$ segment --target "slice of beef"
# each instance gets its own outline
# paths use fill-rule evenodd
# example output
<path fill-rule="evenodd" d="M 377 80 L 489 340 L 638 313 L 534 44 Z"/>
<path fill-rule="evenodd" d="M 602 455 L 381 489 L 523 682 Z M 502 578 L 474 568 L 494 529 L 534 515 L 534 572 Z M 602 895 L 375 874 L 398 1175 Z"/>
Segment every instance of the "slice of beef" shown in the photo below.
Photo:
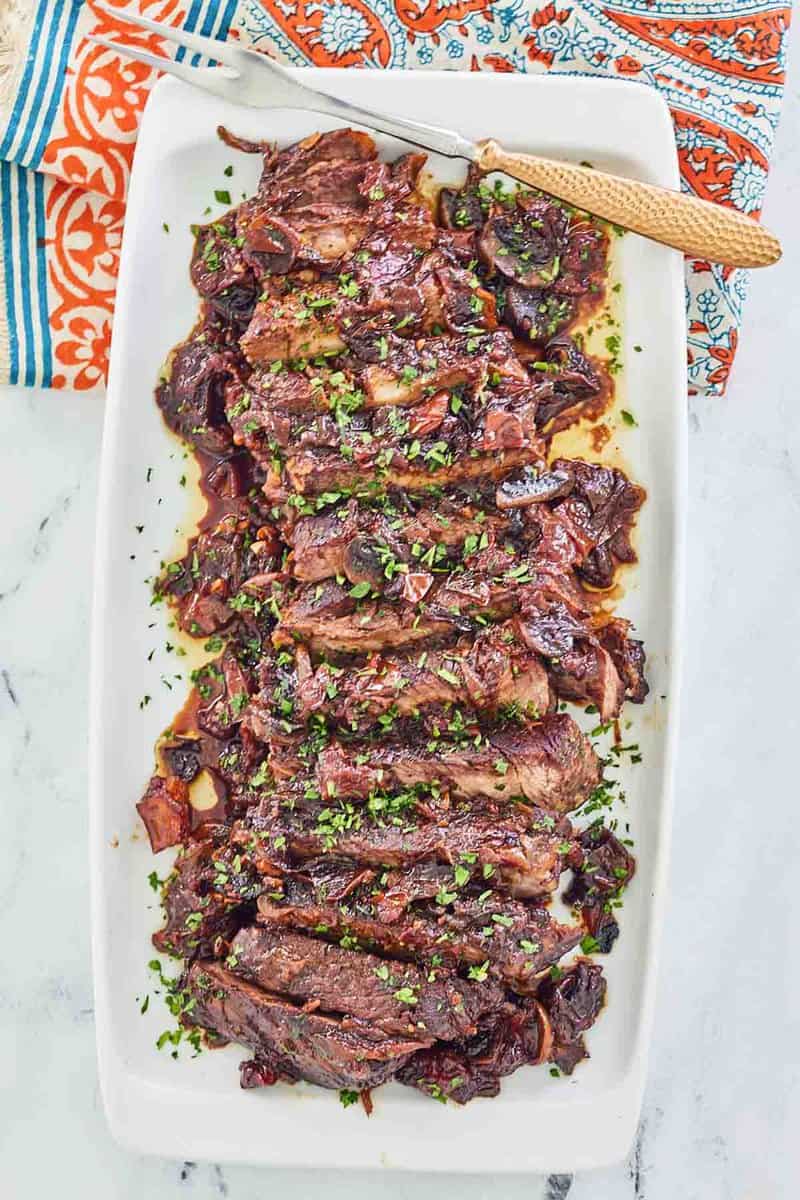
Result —
<path fill-rule="evenodd" d="M 190 967 L 185 987 L 194 1002 L 190 1021 L 221 1037 L 242 1044 L 277 1068 L 283 1077 L 291 1080 L 304 1079 L 323 1087 L 364 1089 L 377 1086 L 392 1077 L 419 1045 L 414 1039 L 387 1036 L 370 1023 L 352 1018 L 345 1022 L 298 1008 L 241 979 L 213 960 L 199 960 Z"/>
<path fill-rule="evenodd" d="M 300 519 L 288 533 L 287 540 L 293 552 L 290 568 L 295 578 L 305 582 L 315 582 L 344 573 L 345 559 L 349 548 L 359 536 L 358 507 L 353 501 L 332 512 Z"/>
<path fill-rule="evenodd" d="M 315 405 L 318 390 L 312 389 L 310 377 L 298 370 L 285 370 L 282 362 L 278 361 L 272 364 L 272 369 L 256 368 L 245 384 L 227 387 L 225 400 L 226 414 L 232 428 L 234 443 L 246 449 L 267 474 L 271 468 L 276 469 L 281 449 L 299 439 L 305 424 L 313 421 L 315 412 L 326 413 L 325 405 Z"/>
<path fill-rule="evenodd" d="M 367 903 L 380 919 L 390 924 L 398 920 L 415 901 L 449 898 L 453 890 L 457 895 L 461 889 L 456 887 L 456 872 L 452 865 L 433 862 L 421 862 L 409 867 L 386 869 L 380 871 L 373 869 L 368 883 L 373 887 Z M 468 872 L 473 882 L 483 879 L 483 869 L 476 871 L 477 861 L 474 865 L 462 859 L 460 864 L 459 879 L 464 879 L 464 872 Z M 321 882 L 319 865 L 313 861 L 309 864 L 302 864 L 318 889 Z"/>
<path fill-rule="evenodd" d="M 353 386 L 349 377 L 339 370 L 328 369 L 318 366 L 293 369 L 283 363 L 255 367 L 247 381 L 248 402 L 241 407 L 241 412 L 233 413 L 228 408 L 228 416 L 235 431 L 241 434 L 243 427 L 255 419 L 265 419 L 265 414 L 272 412 L 293 413 L 325 412 L 333 407 L 333 397 L 336 392 L 331 379 L 340 380 L 339 387 L 343 388 Z"/>
<path fill-rule="evenodd" d="M 397 575 L 424 573 L 432 580 L 449 566 L 458 565 L 504 532 L 506 521 L 483 514 L 481 521 L 470 515 L 476 510 L 471 506 L 442 500 L 434 512 L 422 507 L 413 512 L 408 496 L 386 505 L 387 511 L 373 508 L 353 500 L 341 504 L 337 495 L 336 507 L 314 516 L 302 517 L 283 530 L 285 538 L 294 552 L 289 566 L 296 579 L 313 582 L 343 573 L 354 584 L 364 577 L 361 570 L 366 556 L 369 560 L 369 581 L 385 592 L 393 581 L 406 596 L 405 581 Z"/>
<path fill-rule="evenodd" d="M 382 489 L 392 488 L 416 491 L 463 482 L 476 478 L 498 478 L 515 467 L 542 461 L 545 448 L 536 431 L 534 402 L 524 407 L 510 400 L 490 400 L 476 418 L 470 410 L 456 415 L 449 411 L 447 393 L 440 393 L 414 408 L 407 435 L 393 435 L 390 428 L 358 428 L 354 422 L 343 438 L 338 430 L 325 434 L 326 444 L 288 452 L 285 472 L 292 489 L 304 495 L 317 495 L 343 489 L 356 489 L 370 482 Z M 315 431 L 314 440 L 321 440 Z"/>
<path fill-rule="evenodd" d="M 209 839 L 191 844 L 182 850 L 164 887 L 162 901 L 166 915 L 165 926 L 153 935 L 153 943 L 159 951 L 187 958 L 212 954 L 216 937 L 229 938 L 235 933 L 239 913 L 246 901 L 249 883 L 242 875 L 237 881 L 243 890 L 232 894 L 229 862 L 223 858 L 224 850 Z"/>
<path fill-rule="evenodd" d="M 324 304 L 328 299 L 333 306 L 339 297 L 336 288 L 330 284 L 327 291 L 321 287 L 314 290 L 315 307 L 309 307 L 305 293 L 293 293 L 280 297 L 266 296 L 258 301 L 247 329 L 240 341 L 241 349 L 250 363 L 256 364 L 307 358 L 339 351 L 344 348 L 344 343 L 329 310 L 330 306 Z"/>
<path fill-rule="evenodd" d="M 307 674 L 297 688 L 296 714 L 305 720 L 314 712 L 322 712 L 352 732 L 363 732 L 385 715 L 408 716 L 430 708 L 461 706 L 480 712 L 494 713 L 502 709 L 540 717 L 552 706 L 547 675 L 537 655 L 526 650 L 512 622 L 482 632 L 472 641 L 465 639 L 451 650 L 425 651 L 409 656 L 386 657 L 374 656 L 361 669 L 345 670 L 326 664 Z M 444 722 L 445 729 L 452 721 L 451 717 Z"/>
<path fill-rule="evenodd" d="M 182 842 L 189 835 L 190 819 L 187 782 L 175 777 L 164 778 L 155 774 L 151 779 L 141 800 L 135 805 L 145 825 L 153 853 L 157 853 L 164 849 Z"/>
<path fill-rule="evenodd" d="M 422 798 L 414 790 L 398 794 L 375 793 L 364 803 L 354 804 L 328 795 L 322 800 L 309 800 L 289 792 L 284 803 L 270 798 L 253 819 L 253 826 L 274 844 L 276 837 L 298 859 L 308 859 L 332 851 L 366 865 L 409 866 L 425 861 L 452 863 L 465 857 L 518 896 L 534 896 L 554 890 L 573 845 L 560 825 L 557 829 L 550 814 L 518 804 L 492 802 L 483 797 L 456 804 Z M 269 871 L 263 860 L 275 861 L 269 844 L 262 841 L 260 869 Z"/>
<path fill-rule="evenodd" d="M 585 801 L 600 781 L 601 766 L 596 754 L 571 717 L 565 714 L 549 714 L 539 722 L 524 728 L 511 726 L 484 734 L 479 745 L 451 746 L 444 741 L 423 747 L 380 745 L 371 748 L 361 763 L 349 750 L 333 744 L 320 753 L 316 772 L 322 796 L 364 796 L 388 786 L 411 787 L 420 784 L 440 784 L 466 796 L 519 795 L 528 802 L 560 813 L 572 810 Z"/>
<path fill-rule="evenodd" d="M 506 618 L 541 594 L 565 599 L 577 610 L 588 613 L 588 597 L 568 576 L 561 573 L 561 557 L 573 562 L 576 556 L 573 542 L 567 553 L 562 537 L 558 553 L 552 549 L 540 564 L 511 557 L 501 548 L 491 546 L 471 556 L 464 568 L 439 578 L 426 591 L 421 602 L 386 603 L 378 598 L 354 596 L 350 588 L 328 579 L 318 586 L 298 588 L 282 607 L 274 638 L 276 646 L 303 640 L 315 652 L 329 651 L 362 652 L 403 648 L 460 633 L 477 633 L 488 621 Z"/>
<path fill-rule="evenodd" d="M 538 569 L 571 575 L 573 570 L 581 565 L 596 546 L 591 533 L 579 518 L 583 516 L 583 509 L 576 513 L 572 496 L 554 505 L 537 505 L 524 510 L 523 517 L 531 547 L 530 555 L 531 561 Z"/>
<path fill-rule="evenodd" d="M 320 198 L 318 193 L 298 194 L 298 189 L 307 184 L 309 177 L 315 178 L 322 168 L 323 178 L 329 178 L 331 187 L 336 185 L 336 171 L 342 163 L 374 161 L 377 156 L 377 149 L 373 140 L 368 134 L 347 128 L 340 128 L 329 132 L 315 133 L 288 147 L 279 149 L 270 143 L 253 144 L 264 156 L 264 165 L 258 191 L 261 196 L 273 198 L 280 203 L 298 203 Z"/>
<path fill-rule="evenodd" d="M 410 230 L 408 220 L 400 233 L 391 236 L 381 259 L 370 256 L 364 264 L 358 256 L 350 302 L 343 312 L 343 335 L 354 355 L 366 363 L 375 364 L 386 370 L 368 371 L 375 380 L 374 400 L 381 404 L 382 379 L 388 383 L 387 399 L 393 394 L 396 381 L 404 386 L 396 393 L 401 404 L 406 394 L 412 397 L 421 395 L 418 385 L 406 393 L 405 386 L 411 381 L 398 379 L 399 369 L 407 365 L 421 371 L 437 373 L 428 382 L 444 387 L 465 381 L 459 376 L 453 377 L 445 364 L 454 362 L 457 356 L 485 350 L 487 346 L 475 344 L 474 339 L 496 328 L 496 299 L 453 248 L 453 238 L 444 239 L 419 216 Z M 404 357 L 402 344 L 405 340 L 410 357 Z M 445 331 L 455 336 L 450 341 L 441 336 Z"/>
<path fill-rule="evenodd" d="M 237 597 L 241 587 L 251 579 L 262 580 L 275 576 L 280 565 L 280 548 L 275 530 L 258 511 L 250 512 L 242 505 L 226 514 L 210 528 L 191 540 L 183 558 L 169 564 L 158 580 L 157 590 L 176 605 L 180 627 L 194 636 L 209 636 L 226 627 L 236 616 Z"/>
<path fill-rule="evenodd" d="M 312 147 L 308 140 L 282 151 L 266 151 L 263 177 L 257 195 L 238 207 L 236 230 L 244 259 L 261 279 L 311 267 L 332 270 L 352 251 L 370 227 L 370 181 L 388 168 L 374 161 L 374 144 L 367 136 L 348 131 L 337 131 L 337 136 L 321 135 Z M 364 137 L 364 146 L 357 139 Z"/>
<path fill-rule="evenodd" d="M 537 989 L 539 974 L 575 947 L 585 932 L 583 926 L 559 924 L 546 909 L 531 902 L 507 898 L 487 888 L 476 895 L 447 897 L 448 904 L 436 904 L 435 899 L 416 901 L 389 914 L 379 880 L 358 884 L 339 900 L 327 894 L 324 884 L 317 885 L 294 874 L 275 882 L 284 892 L 264 893 L 258 900 L 259 919 L 268 924 L 309 931 L 349 947 L 371 948 L 398 959 L 414 959 L 431 965 L 464 966 L 475 982 L 494 977 L 522 995 Z"/>
<path fill-rule="evenodd" d="M 362 375 L 362 383 L 369 405 L 415 405 L 425 396 L 441 390 L 467 386 L 479 390 L 486 384 L 494 356 L 508 358 L 508 348 L 504 336 L 435 337 L 426 339 L 420 350 L 416 344 L 396 335 L 379 330 Z M 344 334 L 353 345 L 353 334 Z M 367 353 L 359 346 L 356 352 Z"/>
<path fill-rule="evenodd" d="M 441 968 L 425 970 L 407 962 L 383 959 L 368 953 L 360 953 L 278 927 L 261 926 L 241 929 L 231 945 L 231 958 L 236 960 L 235 973 L 271 992 L 284 994 L 301 1003 L 313 1002 L 324 1012 L 342 1014 L 365 1020 L 387 1034 L 407 1037 L 429 1044 L 435 1039 L 454 1040 L 476 1033 L 478 1020 L 503 1006 L 504 991 L 488 980 L 484 984 L 470 983 Z"/>
<path fill-rule="evenodd" d="M 416 1088 L 435 1099 L 465 1104 L 477 1096 L 492 1097 L 500 1093 L 500 1079 L 511 1074 L 523 1065 L 540 1063 L 546 1059 L 548 1048 L 546 1014 L 536 1000 L 529 1000 L 486 1020 L 478 1033 L 458 1046 L 438 1045 L 418 1052 L 398 1072 L 397 1081 Z"/>
<path fill-rule="evenodd" d="M 368 231 L 371 223 L 368 207 L 360 191 L 371 165 L 348 164 L 342 171 L 336 185 L 328 184 L 332 192 L 335 186 L 339 195 L 326 199 L 318 198 L 304 205 L 293 206 L 279 215 L 271 203 L 255 198 L 240 205 L 236 227 L 243 244 L 243 257 L 260 278 L 314 269 L 331 273 L 338 270 Z M 310 184 L 319 191 L 323 176 L 319 175 Z"/>
<path fill-rule="evenodd" d="M 439 636 L 445 636 L 451 631 L 452 623 L 444 618 L 421 616 L 412 605 L 394 606 L 354 598 L 349 589 L 330 579 L 321 584 L 299 588 L 281 608 L 279 621 L 272 637 L 276 646 L 292 645 L 298 640 L 306 642 L 313 651 L 332 651 L 365 652 L 394 647 L 404 647 Z"/>
<path fill-rule="evenodd" d="M 625 687 L 610 655 L 593 639 L 580 639 L 573 648 L 559 659 L 551 662 L 549 674 L 555 691 L 561 699 L 595 704 L 603 723 L 619 715 L 625 696 Z"/>
<path fill-rule="evenodd" d="M 600 782 L 601 764 L 591 744 L 568 714 L 554 713 L 548 715 L 527 730 L 511 725 L 491 735 L 491 745 L 508 765 L 508 789 L 524 796 L 529 802 L 559 813 L 564 813 L 580 806 Z"/>

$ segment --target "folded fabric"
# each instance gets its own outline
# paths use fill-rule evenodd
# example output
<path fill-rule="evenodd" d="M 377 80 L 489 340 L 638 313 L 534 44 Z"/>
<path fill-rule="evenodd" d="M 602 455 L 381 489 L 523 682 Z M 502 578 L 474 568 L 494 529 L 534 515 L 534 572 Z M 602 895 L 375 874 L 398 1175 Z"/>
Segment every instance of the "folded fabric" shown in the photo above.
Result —
<path fill-rule="evenodd" d="M 644 82 L 661 90 L 673 114 L 684 189 L 700 196 L 759 215 L 784 81 L 784 53 L 791 8 L 765 0 L 608 0 L 500 0 L 144 0 L 117 0 L 118 6 L 219 39 L 234 38 L 292 64 L 599 74 Z M 101 386 L 105 378 L 127 184 L 139 120 L 156 73 L 89 42 L 86 35 L 97 34 L 166 54 L 165 42 L 109 16 L 94 0 L 6 0 L 0 30 L 0 380 L 83 390 Z M 694 259 L 686 264 L 690 391 L 722 393 L 733 363 L 746 288 L 746 274 Z"/>

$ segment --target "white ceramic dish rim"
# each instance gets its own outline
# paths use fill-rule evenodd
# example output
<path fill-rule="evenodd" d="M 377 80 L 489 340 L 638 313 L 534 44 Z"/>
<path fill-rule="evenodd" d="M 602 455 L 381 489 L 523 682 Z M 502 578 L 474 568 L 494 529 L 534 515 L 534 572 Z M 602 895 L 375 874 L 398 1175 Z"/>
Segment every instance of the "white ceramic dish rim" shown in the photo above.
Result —
<path fill-rule="evenodd" d="M 110 1037 L 111 982 L 105 946 L 110 935 L 104 901 L 110 877 L 103 844 L 104 783 L 103 750 L 107 733 L 105 699 L 110 682 L 107 675 L 109 553 L 114 535 L 114 462 L 124 430 L 125 383 L 121 374 L 122 342 L 118 332 L 112 350 L 98 505 L 90 710 L 90 836 L 96 1024 L 101 1088 L 112 1134 L 129 1149 L 172 1156 L 281 1165 L 384 1166 L 411 1170 L 568 1171 L 610 1164 L 624 1155 L 630 1143 L 641 1102 L 653 1010 L 658 934 L 663 917 L 671 815 L 671 795 L 676 742 L 683 585 L 686 476 L 685 393 L 681 386 L 672 398 L 674 460 L 672 466 L 674 522 L 672 551 L 673 571 L 665 591 L 671 610 L 669 641 L 669 695 L 658 824 L 658 853 L 651 880 L 652 900 L 640 1018 L 630 1071 L 616 1092 L 608 1091 L 601 1112 L 589 1113 L 574 1093 L 566 1104 L 536 1107 L 537 1145 L 518 1130 L 514 1145 L 487 1147 L 480 1160 L 465 1146 L 452 1119 L 447 1118 L 454 1145 L 414 1147 L 413 1129 L 405 1152 L 385 1155 L 371 1133 L 343 1122 L 337 1142 L 317 1146 L 304 1135 L 310 1114 L 294 1110 L 296 1137 L 264 1141 L 204 1119 L 197 1100 L 188 1088 L 165 1090 L 124 1069 Z M 678 185 L 677 160 L 667 107 L 654 91 L 620 82 L 591 80 L 580 77 L 494 76 L 445 73 L 365 72 L 380 90 L 384 78 L 454 89 L 482 87 L 501 95 L 539 96 L 563 105 L 578 93 L 596 95 L 606 114 L 616 106 L 636 106 L 648 135 L 648 178 L 667 187 Z M 671 289 L 675 308 L 670 350 L 681 364 L 685 359 L 682 265 L 679 255 L 663 250 L 665 285 Z M 142 125 L 140 148 L 157 135 L 156 124 L 159 99 L 183 87 L 165 78 L 155 88 Z M 134 271 L 124 246 L 118 286 L 118 312 L 125 312 Z M 134 169 L 129 198 L 129 223 L 146 184 Z M 340 83 L 345 72 L 317 72 L 333 90 L 356 90 Z M 377 94 L 359 96 L 380 106 Z"/>

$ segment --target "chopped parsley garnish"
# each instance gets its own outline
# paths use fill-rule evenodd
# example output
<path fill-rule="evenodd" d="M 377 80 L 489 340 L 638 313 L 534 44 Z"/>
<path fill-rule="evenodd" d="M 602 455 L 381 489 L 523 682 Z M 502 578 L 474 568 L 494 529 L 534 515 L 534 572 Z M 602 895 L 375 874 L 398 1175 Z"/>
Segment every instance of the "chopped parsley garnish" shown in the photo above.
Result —
<path fill-rule="evenodd" d="M 418 1004 L 418 999 L 412 988 L 407 985 L 396 990 L 393 994 L 395 999 L 402 1003 L 411 1006 Z"/>
<path fill-rule="evenodd" d="M 468 978 L 473 981 L 482 982 L 486 980 L 488 975 L 489 961 L 487 960 L 479 966 L 475 965 L 471 966 L 468 971 Z"/>

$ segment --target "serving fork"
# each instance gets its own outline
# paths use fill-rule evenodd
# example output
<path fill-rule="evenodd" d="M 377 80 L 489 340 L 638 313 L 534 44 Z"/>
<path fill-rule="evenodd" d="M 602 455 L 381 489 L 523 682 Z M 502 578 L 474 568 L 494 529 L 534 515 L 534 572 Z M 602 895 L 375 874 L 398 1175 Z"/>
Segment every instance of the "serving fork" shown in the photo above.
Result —
<path fill-rule="evenodd" d="M 485 172 L 499 171 L 605 220 L 694 257 L 740 267 L 766 267 L 781 258 L 779 240 L 750 216 L 677 191 L 532 154 L 510 153 L 490 137 L 475 143 L 454 131 L 365 108 L 329 94 L 299 79 L 289 70 L 262 53 L 172 27 L 133 12 L 95 4 L 110 16 L 154 33 L 188 51 L 217 63 L 217 67 L 202 67 L 167 58 L 99 36 L 89 37 L 92 42 L 173 76 L 232 103 L 257 108 L 283 108 L 308 110 L 374 129 L 449 158 L 463 158 Z"/>

